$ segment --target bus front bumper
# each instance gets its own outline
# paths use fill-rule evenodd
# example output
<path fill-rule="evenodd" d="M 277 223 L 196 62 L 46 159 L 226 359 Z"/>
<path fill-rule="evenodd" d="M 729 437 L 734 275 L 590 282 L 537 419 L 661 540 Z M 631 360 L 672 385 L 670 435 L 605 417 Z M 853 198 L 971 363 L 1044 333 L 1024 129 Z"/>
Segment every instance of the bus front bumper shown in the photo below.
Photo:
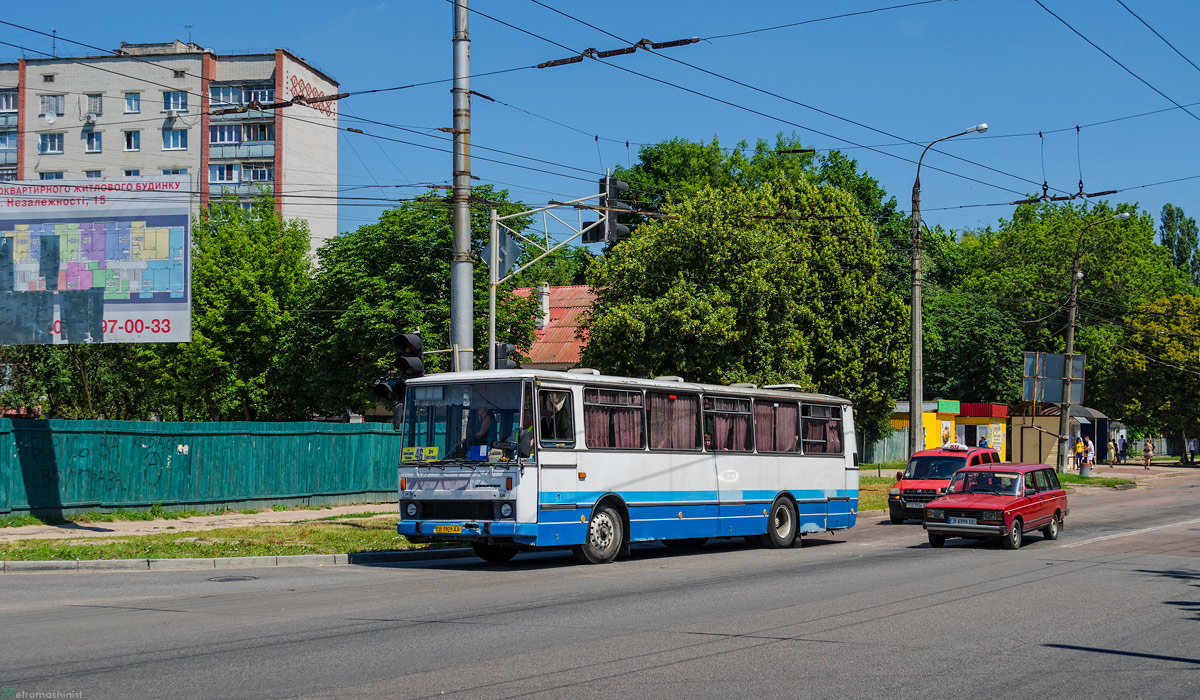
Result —
<path fill-rule="evenodd" d="M 414 535 L 435 540 L 471 540 L 489 538 L 511 538 L 515 541 L 530 544 L 537 538 L 537 523 L 521 523 L 510 521 L 458 521 L 400 520 L 397 526 L 397 533 L 404 536 Z"/>

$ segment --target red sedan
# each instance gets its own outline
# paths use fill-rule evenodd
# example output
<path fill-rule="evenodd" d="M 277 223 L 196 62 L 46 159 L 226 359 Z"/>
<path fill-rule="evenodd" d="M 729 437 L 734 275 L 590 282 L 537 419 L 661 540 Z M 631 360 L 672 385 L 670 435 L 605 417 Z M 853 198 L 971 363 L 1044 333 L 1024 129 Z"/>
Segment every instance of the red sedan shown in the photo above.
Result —
<path fill-rule="evenodd" d="M 925 506 L 923 524 L 932 547 L 942 547 L 947 537 L 986 538 L 1002 538 L 1006 549 L 1019 549 L 1026 531 L 1039 530 L 1045 539 L 1056 540 L 1069 510 L 1066 493 L 1061 486 L 1053 469 L 1041 464 L 1002 464 L 964 468 L 955 473 L 945 495 L 930 502 Z"/>

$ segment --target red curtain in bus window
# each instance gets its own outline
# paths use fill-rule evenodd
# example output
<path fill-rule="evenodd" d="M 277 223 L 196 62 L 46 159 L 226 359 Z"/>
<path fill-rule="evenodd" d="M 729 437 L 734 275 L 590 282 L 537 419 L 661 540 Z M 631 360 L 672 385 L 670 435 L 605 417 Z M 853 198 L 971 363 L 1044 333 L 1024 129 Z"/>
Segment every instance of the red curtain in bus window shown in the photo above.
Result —
<path fill-rule="evenodd" d="M 782 403 L 775 407 L 775 447 L 776 451 L 793 452 L 798 452 L 800 448 L 799 425 L 798 426 L 799 404 Z"/>
<path fill-rule="evenodd" d="M 805 419 L 805 446 L 806 452 L 813 453 L 822 453 L 826 452 L 826 445 L 827 441 L 825 433 L 825 421 L 811 418 Z"/>
<path fill-rule="evenodd" d="M 841 427 L 841 422 L 837 420 L 828 420 L 826 427 L 826 452 L 831 453 L 842 453 Z"/>
<path fill-rule="evenodd" d="M 602 406 L 585 406 L 584 413 L 586 440 L 588 448 L 605 448 L 613 446 L 610 440 L 611 408 Z"/>
<path fill-rule="evenodd" d="M 680 397 L 671 401 L 672 419 L 671 430 L 673 445 L 673 449 L 684 449 L 693 450 L 699 448 L 699 429 L 698 425 L 699 407 L 699 397 Z"/>
<path fill-rule="evenodd" d="M 614 408 L 605 409 L 612 412 L 614 442 L 612 446 L 618 448 L 640 448 L 642 444 L 642 413 L 641 408 Z"/>
<path fill-rule="evenodd" d="M 775 415 L 775 407 L 770 403 L 756 402 L 754 407 L 755 421 L 755 440 L 759 450 L 764 452 L 777 450 L 776 444 L 774 423 Z"/>
<path fill-rule="evenodd" d="M 674 441 L 672 421 L 674 420 L 671 401 L 666 394 L 648 393 L 649 427 L 649 437 L 651 449 L 674 449 Z"/>

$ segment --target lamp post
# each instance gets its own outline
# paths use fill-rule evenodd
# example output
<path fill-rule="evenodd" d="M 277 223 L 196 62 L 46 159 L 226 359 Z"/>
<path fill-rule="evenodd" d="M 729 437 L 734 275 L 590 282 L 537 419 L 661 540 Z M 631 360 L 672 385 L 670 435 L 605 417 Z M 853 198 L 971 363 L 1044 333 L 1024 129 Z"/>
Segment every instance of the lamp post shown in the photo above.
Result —
<path fill-rule="evenodd" d="M 1078 282 L 1084 276 L 1080 269 L 1080 259 L 1084 234 L 1095 226 L 1121 220 L 1126 220 L 1131 217 L 1127 211 L 1106 219 L 1095 221 L 1085 227 L 1080 231 L 1074 256 L 1068 307 L 1068 318 L 1064 365 L 1063 393 L 1060 413 L 1059 442 L 1057 472 L 1065 472 L 1069 446 L 1069 408 L 1071 404 L 1071 386 L 1073 370 L 1074 339 L 1078 292 Z M 1080 476 L 1090 476 L 1090 465 L 1079 464 Z"/>
<path fill-rule="evenodd" d="M 975 132 L 984 133 L 989 128 L 985 122 L 958 133 L 935 140 L 925 147 L 919 159 L 912 197 L 912 238 L 913 248 L 912 271 L 911 330 L 911 352 L 909 410 L 909 456 L 924 448 L 922 426 L 923 383 L 922 278 L 920 263 L 921 248 L 920 217 L 920 169 L 923 158 L 930 148 L 937 143 Z"/>

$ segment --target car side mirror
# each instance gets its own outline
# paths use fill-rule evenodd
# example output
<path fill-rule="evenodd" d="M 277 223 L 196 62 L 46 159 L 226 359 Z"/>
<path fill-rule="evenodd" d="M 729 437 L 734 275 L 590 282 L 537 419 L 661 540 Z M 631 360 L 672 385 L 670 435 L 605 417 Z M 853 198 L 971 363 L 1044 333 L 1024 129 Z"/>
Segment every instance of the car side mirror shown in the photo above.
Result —
<path fill-rule="evenodd" d="M 1025 497 L 1029 497 L 1036 494 L 1037 490 L 1034 488 L 1026 488 L 1024 492 Z"/>
<path fill-rule="evenodd" d="M 895 480 L 898 481 L 902 479 L 903 475 L 903 471 L 897 471 L 895 475 Z"/>

